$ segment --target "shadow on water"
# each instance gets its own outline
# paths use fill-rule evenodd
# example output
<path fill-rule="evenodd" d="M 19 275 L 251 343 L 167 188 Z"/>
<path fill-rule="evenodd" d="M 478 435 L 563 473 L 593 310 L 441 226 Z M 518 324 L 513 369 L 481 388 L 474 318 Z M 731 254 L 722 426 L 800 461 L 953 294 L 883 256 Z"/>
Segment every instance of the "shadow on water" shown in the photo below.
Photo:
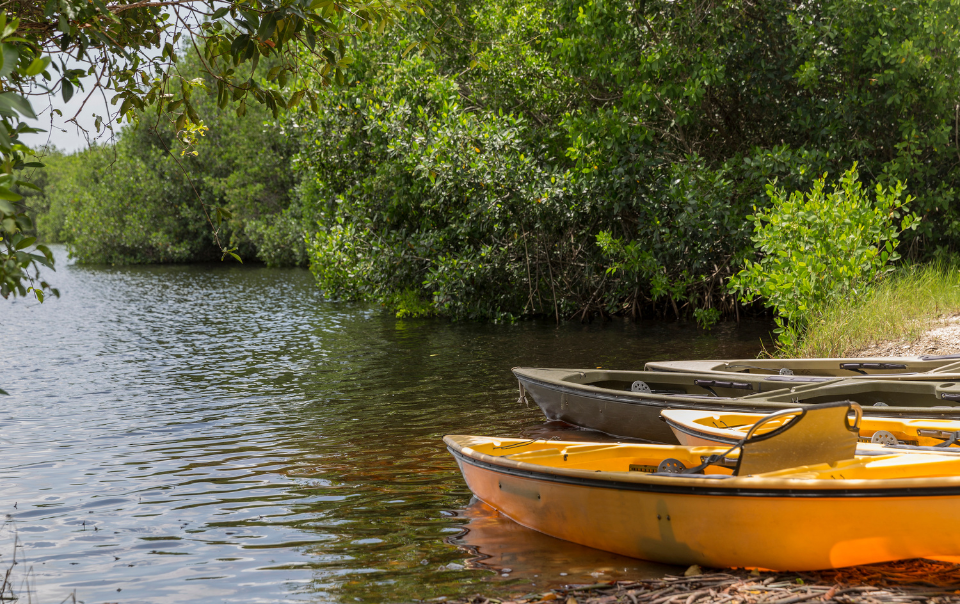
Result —
<path fill-rule="evenodd" d="M 757 354 L 768 324 L 723 324 L 709 333 L 687 324 L 618 321 L 585 325 L 532 322 L 504 325 L 399 320 L 370 306 L 323 301 L 307 271 L 230 266 L 69 267 L 60 253 L 60 268 L 51 279 L 64 296 L 41 305 L 23 300 L 3 303 L 2 385 L 11 395 L 0 399 L 0 511 L 14 518 L 41 598 L 58 601 L 75 588 L 84 601 L 189 602 L 193 601 L 395 601 L 478 592 L 506 592 L 663 572 L 664 567 L 575 546 L 526 530 L 474 503 L 440 438 L 447 433 L 517 435 L 564 429 L 544 422 L 537 409 L 518 404 L 513 365 L 635 368 L 652 359 L 752 357 Z"/>

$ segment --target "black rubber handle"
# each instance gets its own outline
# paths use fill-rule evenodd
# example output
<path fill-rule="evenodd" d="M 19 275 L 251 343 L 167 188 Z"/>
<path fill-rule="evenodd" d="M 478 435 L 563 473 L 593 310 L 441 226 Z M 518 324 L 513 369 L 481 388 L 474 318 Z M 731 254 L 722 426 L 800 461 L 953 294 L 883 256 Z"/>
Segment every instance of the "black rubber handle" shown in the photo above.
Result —
<path fill-rule="evenodd" d="M 855 371 L 861 369 L 883 369 L 887 370 L 894 369 L 905 369 L 908 367 L 904 364 L 888 363 L 841 363 L 840 368 L 842 369 Z"/>
<path fill-rule="evenodd" d="M 694 384 L 698 386 L 707 388 L 712 387 L 727 388 L 738 389 L 753 390 L 753 386 L 748 383 L 713 380 L 707 380 L 695 379 Z"/>

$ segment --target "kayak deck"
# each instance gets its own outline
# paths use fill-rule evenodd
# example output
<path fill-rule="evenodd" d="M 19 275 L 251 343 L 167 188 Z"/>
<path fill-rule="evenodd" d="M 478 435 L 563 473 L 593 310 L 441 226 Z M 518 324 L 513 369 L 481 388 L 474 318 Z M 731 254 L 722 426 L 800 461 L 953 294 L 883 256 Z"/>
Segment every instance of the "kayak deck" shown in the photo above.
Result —
<path fill-rule="evenodd" d="M 960 373 L 960 355 L 939 356 L 851 358 L 775 359 L 693 360 L 647 362 L 644 369 L 650 371 L 731 375 L 778 375 L 782 372 L 788 375 L 807 376 L 854 377 L 858 376 L 887 377 L 918 375 L 929 373 Z"/>

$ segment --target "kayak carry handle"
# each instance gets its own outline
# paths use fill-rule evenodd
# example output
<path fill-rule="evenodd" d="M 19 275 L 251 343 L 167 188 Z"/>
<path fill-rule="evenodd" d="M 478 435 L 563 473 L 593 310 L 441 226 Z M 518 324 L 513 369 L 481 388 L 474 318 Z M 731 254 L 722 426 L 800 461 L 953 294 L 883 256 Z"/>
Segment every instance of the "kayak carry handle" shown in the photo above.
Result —
<path fill-rule="evenodd" d="M 947 355 L 925 355 L 920 357 L 920 360 L 925 361 L 947 360 L 954 359 L 960 359 L 960 354 L 949 354 Z"/>
<path fill-rule="evenodd" d="M 842 363 L 838 366 L 842 369 L 856 372 L 865 375 L 869 375 L 862 369 L 881 369 L 885 370 L 900 369 L 907 369 L 906 364 L 893 363 L 871 362 L 863 362 L 861 363 Z"/>
<path fill-rule="evenodd" d="M 712 388 L 725 388 L 734 389 L 753 390 L 753 386 L 750 383 L 715 380 L 695 379 L 694 384 L 707 390 L 714 396 L 719 396 Z"/>

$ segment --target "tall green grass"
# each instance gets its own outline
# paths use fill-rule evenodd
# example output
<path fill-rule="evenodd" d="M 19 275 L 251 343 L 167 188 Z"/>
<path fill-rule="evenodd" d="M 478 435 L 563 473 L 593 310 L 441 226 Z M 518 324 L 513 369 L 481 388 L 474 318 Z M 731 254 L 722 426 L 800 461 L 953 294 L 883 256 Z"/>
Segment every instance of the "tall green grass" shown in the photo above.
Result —
<path fill-rule="evenodd" d="M 868 289 L 864 295 L 820 310 L 810 324 L 804 335 L 794 347 L 779 349 L 776 355 L 794 357 L 842 357 L 875 344 L 887 341 L 916 339 L 940 319 L 960 312 L 960 265 L 955 261 L 948 263 L 939 262 L 930 264 L 905 266 L 890 274 Z"/>

